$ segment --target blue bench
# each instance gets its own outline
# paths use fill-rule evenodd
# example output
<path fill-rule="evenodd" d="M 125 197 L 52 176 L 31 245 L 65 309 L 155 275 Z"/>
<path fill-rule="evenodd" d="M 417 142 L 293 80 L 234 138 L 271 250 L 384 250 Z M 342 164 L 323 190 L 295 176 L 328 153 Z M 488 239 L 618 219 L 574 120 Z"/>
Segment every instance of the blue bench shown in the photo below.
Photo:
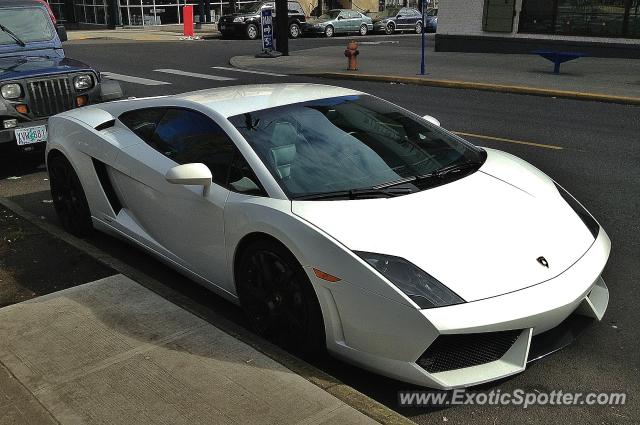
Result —
<path fill-rule="evenodd" d="M 546 50 L 537 50 L 532 52 L 554 63 L 554 74 L 560 74 L 560 65 L 565 62 L 579 58 L 587 56 L 587 54 L 579 52 L 565 52 Z"/>

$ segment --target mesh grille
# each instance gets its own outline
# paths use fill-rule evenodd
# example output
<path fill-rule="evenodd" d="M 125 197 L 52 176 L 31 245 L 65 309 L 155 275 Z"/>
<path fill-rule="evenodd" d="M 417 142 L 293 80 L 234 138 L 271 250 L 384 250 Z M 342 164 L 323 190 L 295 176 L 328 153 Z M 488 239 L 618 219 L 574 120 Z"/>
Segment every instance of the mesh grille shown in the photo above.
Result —
<path fill-rule="evenodd" d="M 440 335 L 418 360 L 417 364 L 430 373 L 434 373 L 469 367 L 487 363 L 500 359 L 515 342 L 522 331 L 518 330 L 471 334 L 447 335 Z"/>
<path fill-rule="evenodd" d="M 36 118 L 51 116 L 74 108 L 74 98 L 70 83 L 65 77 L 58 79 L 52 79 L 32 82 L 28 83 L 28 87 L 29 97 L 31 101 L 29 107 Z"/>

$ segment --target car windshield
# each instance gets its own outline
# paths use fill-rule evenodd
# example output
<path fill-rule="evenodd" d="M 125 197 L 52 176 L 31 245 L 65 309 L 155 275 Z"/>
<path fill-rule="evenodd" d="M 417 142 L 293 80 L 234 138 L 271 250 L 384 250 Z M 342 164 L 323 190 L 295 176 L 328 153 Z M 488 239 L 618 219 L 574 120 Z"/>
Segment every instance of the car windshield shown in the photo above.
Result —
<path fill-rule="evenodd" d="M 382 18 L 385 17 L 390 17 L 395 16 L 399 13 L 400 9 L 398 8 L 387 8 L 387 9 L 383 11 L 376 14 L 375 16 L 378 17 Z"/>
<path fill-rule="evenodd" d="M 6 8 L 0 9 L 0 25 L 2 25 L 25 43 L 51 40 L 54 35 L 49 16 L 44 9 L 37 7 L 31 8 Z M 16 44 L 16 40 L 7 31 L 0 31 L 0 44 Z"/>
<path fill-rule="evenodd" d="M 259 2 L 255 3 L 252 3 L 246 4 L 240 7 L 239 12 L 244 13 L 253 13 L 258 12 L 265 3 Z"/>
<path fill-rule="evenodd" d="M 480 163 L 484 161 L 484 151 L 415 115 L 387 102 L 365 94 L 323 99 L 261 110 L 228 118 L 249 143 L 289 197 L 294 198 L 339 191 L 348 191 L 392 184 L 409 178 L 422 177 L 456 164 Z"/>
<path fill-rule="evenodd" d="M 319 19 L 322 20 L 327 20 L 336 19 L 340 13 L 340 11 L 338 10 L 333 10 L 335 11 L 330 11 L 327 13 L 319 16 Z"/>

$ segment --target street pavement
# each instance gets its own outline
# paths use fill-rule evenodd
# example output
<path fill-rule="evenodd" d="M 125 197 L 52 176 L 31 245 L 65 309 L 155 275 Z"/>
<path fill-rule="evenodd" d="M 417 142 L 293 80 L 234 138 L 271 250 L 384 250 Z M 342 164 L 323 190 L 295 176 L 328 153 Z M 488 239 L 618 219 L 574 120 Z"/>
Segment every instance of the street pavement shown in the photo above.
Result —
<path fill-rule="evenodd" d="M 230 68 L 229 61 L 232 56 L 253 54 L 259 50 L 259 43 L 242 40 L 212 40 L 183 42 L 145 43 L 98 41 L 74 42 L 65 46 L 68 55 L 95 65 L 103 71 L 144 80 L 123 81 L 129 97 L 168 94 L 224 85 L 297 81 L 341 85 L 372 93 L 419 113 L 436 116 L 445 128 L 456 131 L 478 145 L 504 150 L 522 157 L 553 177 L 579 199 L 604 226 L 613 241 L 613 252 L 603 275 L 611 290 L 611 302 L 604 320 L 590 328 L 570 347 L 529 367 L 524 373 L 503 381 L 486 385 L 483 389 L 543 391 L 620 391 L 629 393 L 630 400 L 626 406 L 606 407 L 569 406 L 525 409 L 514 407 L 464 406 L 402 410 L 397 406 L 397 391 L 415 387 L 377 376 L 328 357 L 317 361 L 314 365 L 419 423 L 512 423 L 535 424 L 556 422 L 588 424 L 640 422 L 640 407 L 636 401 L 640 388 L 640 340 L 637 327 L 640 317 L 636 302 L 640 295 L 638 287 L 640 247 L 637 235 L 640 229 L 640 148 L 638 144 L 640 129 L 640 107 L 519 95 L 359 81 L 334 81 L 298 76 L 283 76 L 241 72 Z M 167 285 L 180 290 L 204 306 L 242 324 L 239 310 L 212 295 L 204 295 L 202 290 L 138 251 L 108 237 L 100 236 L 89 241 L 115 256 L 149 273 Z M 22 178 L 15 180 L 0 180 L 0 196 L 8 196 L 26 209 L 55 224 L 56 219 L 50 204 L 42 203 L 49 198 L 43 171 L 33 173 L 14 169 Z M 292 41 L 292 50 L 346 44 L 346 38 L 332 40 L 306 39 Z M 376 41 L 402 41 L 416 36 L 371 37 Z M 203 78 L 197 74 L 230 78 L 226 80 Z M 184 73 L 162 72 L 157 70 L 176 70 Z M 473 224 L 473 212 L 471 208 L 468 215 Z M 148 84 L 151 80 L 165 84 Z"/>

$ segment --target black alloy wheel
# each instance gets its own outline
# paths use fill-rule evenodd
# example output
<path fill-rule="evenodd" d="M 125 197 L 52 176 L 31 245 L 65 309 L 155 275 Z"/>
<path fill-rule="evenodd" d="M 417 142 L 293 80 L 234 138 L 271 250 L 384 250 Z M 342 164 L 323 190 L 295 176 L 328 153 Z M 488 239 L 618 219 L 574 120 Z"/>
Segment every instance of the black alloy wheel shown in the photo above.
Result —
<path fill-rule="evenodd" d="M 285 247 L 274 241 L 261 240 L 254 243 L 241 254 L 238 260 L 236 278 L 236 287 L 240 303 L 251 326 L 256 333 L 284 348 L 306 355 L 318 354 L 326 348 L 324 325 L 317 297 L 306 274 L 295 258 Z"/>
<path fill-rule="evenodd" d="M 90 211 L 85 194 L 80 181 L 75 171 L 67 159 L 62 156 L 55 156 L 49 162 L 48 167 L 50 182 L 51 194 L 55 211 L 64 229 L 68 232 L 77 236 L 87 236 L 93 229 Z"/>

